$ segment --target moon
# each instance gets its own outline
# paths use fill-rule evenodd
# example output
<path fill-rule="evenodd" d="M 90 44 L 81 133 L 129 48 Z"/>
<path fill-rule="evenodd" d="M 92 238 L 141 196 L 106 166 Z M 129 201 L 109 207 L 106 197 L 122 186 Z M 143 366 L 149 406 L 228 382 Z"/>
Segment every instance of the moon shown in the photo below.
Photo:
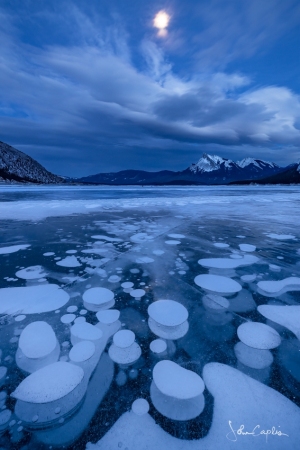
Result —
<path fill-rule="evenodd" d="M 162 10 L 158 12 L 154 18 L 153 23 L 154 27 L 159 29 L 160 30 L 165 30 L 168 26 L 170 20 L 170 16 L 163 10 Z"/>

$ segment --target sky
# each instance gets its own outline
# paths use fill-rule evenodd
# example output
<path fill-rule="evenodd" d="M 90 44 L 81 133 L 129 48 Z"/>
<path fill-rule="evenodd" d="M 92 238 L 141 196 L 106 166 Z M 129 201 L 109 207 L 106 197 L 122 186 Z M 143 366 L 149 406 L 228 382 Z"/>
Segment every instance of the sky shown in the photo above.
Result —
<path fill-rule="evenodd" d="M 84 176 L 101 172 L 112 172 L 126 169 L 157 170 L 183 170 L 200 158 L 203 152 L 235 160 L 251 157 L 272 161 L 283 166 L 300 160 L 300 4 L 299 0 L 97 0 L 0 0 L 0 140 L 28 154 L 56 174 L 70 176 Z"/>

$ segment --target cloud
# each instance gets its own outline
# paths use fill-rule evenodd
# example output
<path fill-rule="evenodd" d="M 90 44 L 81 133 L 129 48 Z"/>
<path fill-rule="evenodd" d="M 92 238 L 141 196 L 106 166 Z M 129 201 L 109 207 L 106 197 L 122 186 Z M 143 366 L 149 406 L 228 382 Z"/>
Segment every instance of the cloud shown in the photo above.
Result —
<path fill-rule="evenodd" d="M 229 152 L 243 152 L 247 149 L 256 148 L 261 152 L 269 153 L 271 148 L 289 145 L 294 149 L 300 144 L 300 97 L 285 86 L 256 87 L 249 78 L 239 73 L 227 73 L 223 71 L 196 71 L 184 76 L 178 73 L 162 48 L 150 38 L 145 38 L 137 48 L 139 59 L 138 64 L 129 44 L 129 36 L 122 27 L 111 26 L 99 31 L 97 23 L 76 8 L 69 13 L 78 25 L 78 35 L 72 42 L 39 46 L 22 42 L 11 20 L 6 21 L 5 46 L 1 48 L 0 73 L 0 83 L 2 87 L 2 101 L 0 105 L 0 124 L 3 131 L 2 139 L 22 149 L 42 162 L 46 161 L 52 170 L 67 173 L 71 156 L 78 163 L 76 175 L 133 167 L 148 168 L 164 168 L 170 161 L 170 155 L 173 148 L 174 156 L 171 162 L 178 168 L 183 155 L 194 155 L 201 152 L 200 147 L 214 146 L 226 156 L 226 147 Z M 67 19 L 67 31 L 71 27 Z"/>

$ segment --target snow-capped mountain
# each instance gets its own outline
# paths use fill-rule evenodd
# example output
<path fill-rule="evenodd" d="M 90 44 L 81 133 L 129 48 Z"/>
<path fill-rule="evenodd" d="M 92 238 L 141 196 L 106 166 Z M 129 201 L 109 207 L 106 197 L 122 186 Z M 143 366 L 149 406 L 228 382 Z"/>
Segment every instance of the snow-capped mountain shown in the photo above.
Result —
<path fill-rule="evenodd" d="M 46 184 L 59 183 L 63 182 L 63 179 L 49 172 L 45 168 L 32 158 L 22 152 L 7 144 L 0 141 L 0 181 L 14 181 L 21 182 L 44 183 Z"/>
<path fill-rule="evenodd" d="M 87 183 L 118 185 L 132 184 L 137 185 L 162 184 L 202 184 L 206 185 L 215 184 L 227 184 L 231 182 L 243 180 L 254 180 L 276 174 L 284 170 L 275 164 L 257 159 L 247 158 L 239 162 L 235 162 L 229 159 L 226 159 L 216 155 L 211 155 L 204 153 L 197 163 L 193 164 L 186 169 L 178 172 L 169 171 L 151 172 L 135 170 L 127 170 L 115 173 L 100 173 L 79 179 L 77 181 Z"/>
<path fill-rule="evenodd" d="M 237 164 L 231 160 L 222 158 L 222 157 L 215 155 L 211 155 L 204 153 L 203 154 L 203 155 L 196 164 L 192 164 L 189 168 L 193 173 L 200 173 L 211 172 L 217 170 L 219 170 L 224 163 L 224 168 L 229 169 L 236 168 Z"/>

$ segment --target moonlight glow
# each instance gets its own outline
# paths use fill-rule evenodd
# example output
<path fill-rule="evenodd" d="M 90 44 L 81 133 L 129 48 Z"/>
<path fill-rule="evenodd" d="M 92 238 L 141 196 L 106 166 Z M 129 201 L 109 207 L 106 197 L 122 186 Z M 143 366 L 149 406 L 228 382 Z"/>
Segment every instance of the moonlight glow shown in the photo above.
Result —
<path fill-rule="evenodd" d="M 154 26 L 155 27 L 161 30 L 162 30 L 166 29 L 168 25 L 170 20 L 170 17 L 165 11 L 161 10 L 163 11 L 159 11 L 156 15 L 153 22 Z"/>

